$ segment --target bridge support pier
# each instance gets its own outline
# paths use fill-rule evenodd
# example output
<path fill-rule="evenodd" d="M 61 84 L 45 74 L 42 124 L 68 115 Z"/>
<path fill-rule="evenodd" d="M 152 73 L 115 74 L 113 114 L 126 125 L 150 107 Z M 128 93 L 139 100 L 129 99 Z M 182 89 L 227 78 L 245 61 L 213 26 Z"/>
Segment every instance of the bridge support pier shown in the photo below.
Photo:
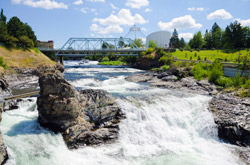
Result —
<path fill-rule="evenodd" d="M 64 65 L 63 62 L 63 56 L 58 57 L 61 59 L 59 59 L 60 61 L 59 60 L 60 64 Z"/>

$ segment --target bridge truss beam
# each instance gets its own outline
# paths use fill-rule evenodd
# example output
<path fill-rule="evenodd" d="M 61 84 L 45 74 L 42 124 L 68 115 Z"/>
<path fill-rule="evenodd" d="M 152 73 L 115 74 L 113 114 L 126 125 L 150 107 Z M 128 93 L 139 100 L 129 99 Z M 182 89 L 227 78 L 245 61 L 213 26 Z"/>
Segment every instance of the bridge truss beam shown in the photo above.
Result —
<path fill-rule="evenodd" d="M 139 55 L 139 53 L 143 50 L 138 47 L 134 42 L 134 41 L 129 38 L 71 38 L 61 47 L 63 48 L 58 49 L 55 56 L 79 57 L 81 57 L 95 55 L 113 55 L 126 56 L 124 55 L 130 56 Z"/>

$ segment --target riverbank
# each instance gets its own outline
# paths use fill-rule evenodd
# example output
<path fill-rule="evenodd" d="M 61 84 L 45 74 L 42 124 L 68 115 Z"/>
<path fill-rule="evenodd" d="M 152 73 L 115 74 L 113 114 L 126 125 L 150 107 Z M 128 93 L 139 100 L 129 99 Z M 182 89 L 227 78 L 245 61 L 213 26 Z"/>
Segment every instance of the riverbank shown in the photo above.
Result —
<path fill-rule="evenodd" d="M 1 46 L 0 47 L 0 58 L 2 58 L 4 66 L 4 68 L 0 64 L 0 74 L 6 73 L 4 74 L 10 74 L 24 72 L 28 70 L 34 70 L 39 66 L 52 66 L 56 64 L 57 63 L 51 60 L 37 49 L 37 48 L 30 49 L 28 50 L 18 49 L 12 48 L 14 49 L 9 49 L 5 47 Z"/>

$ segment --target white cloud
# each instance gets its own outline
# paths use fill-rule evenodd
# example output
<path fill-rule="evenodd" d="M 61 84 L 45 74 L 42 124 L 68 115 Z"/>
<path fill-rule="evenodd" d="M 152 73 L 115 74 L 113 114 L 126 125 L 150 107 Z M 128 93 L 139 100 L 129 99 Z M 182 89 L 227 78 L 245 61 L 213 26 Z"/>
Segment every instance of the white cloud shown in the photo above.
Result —
<path fill-rule="evenodd" d="M 243 27 L 248 26 L 250 27 L 250 19 L 246 20 L 236 19 L 239 23 L 240 22 Z"/>
<path fill-rule="evenodd" d="M 193 29 L 198 29 L 202 27 L 202 24 L 196 23 L 196 20 L 193 19 L 191 15 L 186 15 L 182 17 L 178 17 L 173 19 L 169 22 L 163 23 L 165 22 L 160 21 L 159 23 L 158 21 L 158 26 L 159 26 L 161 30 L 166 30 L 173 31 L 175 29 L 179 30 L 191 28 L 191 29 L 195 28 Z"/>
<path fill-rule="evenodd" d="M 140 9 L 142 7 L 148 6 L 149 5 L 149 1 L 147 0 L 127 0 L 126 5 L 127 6 L 128 6 L 132 8 Z"/>
<path fill-rule="evenodd" d="M 89 0 L 87 1 L 94 2 L 105 2 L 105 0 Z"/>
<path fill-rule="evenodd" d="M 204 8 L 200 7 L 198 8 L 192 7 L 190 8 L 186 8 L 190 11 L 204 11 Z"/>
<path fill-rule="evenodd" d="M 75 5 L 79 5 L 83 4 L 83 1 L 82 0 L 78 0 L 73 3 Z"/>
<path fill-rule="evenodd" d="M 86 8 L 81 8 L 80 11 L 85 14 L 87 13 L 88 7 L 84 7 Z"/>
<path fill-rule="evenodd" d="M 123 31 L 122 25 L 126 25 L 131 26 L 135 24 L 144 24 L 148 22 L 148 21 L 144 19 L 141 15 L 138 14 L 132 15 L 129 9 L 122 9 L 115 15 L 116 14 L 111 14 L 109 17 L 105 18 L 95 18 L 91 21 L 95 22 L 90 26 L 90 30 L 99 34 L 119 33 L 122 33 Z M 99 24 L 101 25 L 98 25 Z"/>
<path fill-rule="evenodd" d="M 146 12 L 150 12 L 153 11 L 149 8 L 147 8 L 143 11 Z"/>
<path fill-rule="evenodd" d="M 17 4 L 21 4 L 21 3 L 28 6 L 36 8 L 43 8 L 48 10 L 51 9 L 66 9 L 69 7 L 63 3 L 61 3 L 51 0 L 41 0 L 37 1 L 29 0 L 12 0 L 12 3 Z"/>
<path fill-rule="evenodd" d="M 103 34 L 118 33 L 122 33 L 123 31 L 123 29 L 118 25 L 112 26 L 108 26 L 104 28 L 105 27 L 98 26 L 97 24 L 93 24 L 90 26 L 90 30 L 99 34 Z"/>
<path fill-rule="evenodd" d="M 204 8 L 196 8 L 197 11 L 204 11 Z"/>
<path fill-rule="evenodd" d="M 114 4 L 110 3 L 110 6 L 113 7 L 111 8 L 115 10 L 118 9 Z"/>
<path fill-rule="evenodd" d="M 129 9 L 121 9 L 118 13 L 117 15 L 112 14 L 108 17 L 103 19 L 101 18 L 95 18 L 94 17 L 93 22 L 97 22 L 101 24 L 102 25 L 110 26 L 111 25 L 115 26 L 116 25 L 128 25 L 130 26 L 136 24 L 144 24 L 148 22 L 148 21 L 143 18 L 140 14 L 136 14 L 133 17 Z"/>
<path fill-rule="evenodd" d="M 192 37 L 193 39 L 193 33 L 179 33 L 178 37 L 180 38 L 184 38 L 185 41 L 187 41 L 191 39 Z"/>
<path fill-rule="evenodd" d="M 225 10 L 223 9 L 219 9 L 221 10 L 217 10 L 214 12 L 209 14 L 207 17 L 208 20 L 221 19 L 229 19 L 233 18 L 231 14 Z"/>
<path fill-rule="evenodd" d="M 191 7 L 193 8 L 186 8 L 190 11 L 193 11 L 197 8 Z"/>

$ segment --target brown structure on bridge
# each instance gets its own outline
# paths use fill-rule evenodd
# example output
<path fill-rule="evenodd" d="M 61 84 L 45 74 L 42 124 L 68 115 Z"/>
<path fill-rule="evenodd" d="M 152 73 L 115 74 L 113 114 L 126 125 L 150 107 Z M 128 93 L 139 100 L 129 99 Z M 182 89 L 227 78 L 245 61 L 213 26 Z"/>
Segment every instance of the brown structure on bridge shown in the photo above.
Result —
<path fill-rule="evenodd" d="M 40 48 L 47 49 L 53 49 L 54 47 L 54 41 L 51 40 L 47 41 L 43 41 L 37 40 L 38 44 L 39 49 Z"/>

